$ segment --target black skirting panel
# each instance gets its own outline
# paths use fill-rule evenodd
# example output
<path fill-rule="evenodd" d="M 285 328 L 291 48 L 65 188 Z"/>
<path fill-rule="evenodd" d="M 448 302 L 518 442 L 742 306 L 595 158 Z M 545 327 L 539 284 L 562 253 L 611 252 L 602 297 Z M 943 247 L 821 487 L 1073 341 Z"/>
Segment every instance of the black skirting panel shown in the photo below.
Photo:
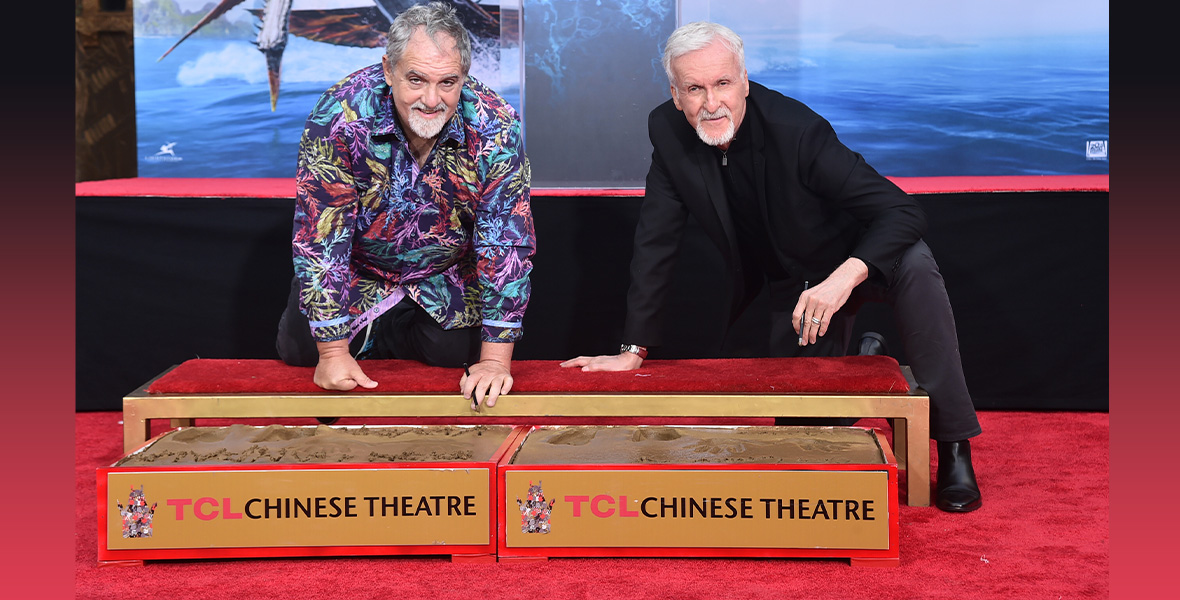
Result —
<path fill-rule="evenodd" d="M 77 202 L 77 410 L 120 410 L 122 397 L 168 367 L 192 358 L 275 358 L 274 335 L 292 274 L 289 245 L 293 205 L 291 199 L 250 199 L 139 197 L 78 197 Z M 1016 410 L 1108 410 L 1108 192 L 1022 192 L 918 195 L 929 216 L 930 231 L 926 239 L 940 265 L 956 315 L 964 368 L 977 408 Z M 525 321 L 525 337 L 516 347 L 517 359 L 551 360 L 616 351 L 621 337 L 632 236 L 641 199 L 630 197 L 536 197 L 533 202 L 539 246 L 534 261 L 533 294 Z M 689 226 L 666 319 L 666 345 L 653 351 L 653 359 L 765 355 L 765 297 L 758 297 L 725 338 L 720 257 L 694 223 Z M 887 306 L 869 304 L 859 312 L 856 331 L 878 330 L 890 341 L 897 338 Z M 889 352 L 904 363 L 904 351 L 893 343 Z"/>

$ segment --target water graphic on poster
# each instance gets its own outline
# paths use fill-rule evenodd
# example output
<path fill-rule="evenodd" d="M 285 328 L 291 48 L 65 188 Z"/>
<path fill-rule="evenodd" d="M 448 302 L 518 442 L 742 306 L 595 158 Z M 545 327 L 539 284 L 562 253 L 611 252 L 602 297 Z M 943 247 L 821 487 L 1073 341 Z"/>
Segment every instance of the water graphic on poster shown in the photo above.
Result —
<path fill-rule="evenodd" d="M 828 119 L 846 145 L 863 154 L 876 169 L 888 176 L 1034 175 L 1107 174 L 1108 163 L 1087 158 L 1087 144 L 1091 139 L 1105 143 L 1109 135 L 1109 19 L 1107 3 L 1094 0 L 1047 0 L 1033 4 L 1008 0 L 958 2 L 847 0 L 812 2 L 801 0 L 749 0 L 718 2 L 684 0 L 680 21 L 713 20 L 727 25 L 744 37 L 749 78 L 803 102 Z"/>
<path fill-rule="evenodd" d="M 726 24 L 745 38 L 749 78 L 804 102 L 831 121 L 840 138 L 886 176 L 1027 175 L 1107 174 L 1109 170 L 1109 17 L 1107 4 L 1096 0 L 984 1 L 769 0 L 506 0 L 501 2 L 453 0 L 457 5 L 475 5 L 499 21 L 499 36 L 489 32 L 476 53 L 473 74 L 503 95 L 523 114 L 535 185 L 551 187 L 642 187 L 650 156 L 645 115 L 670 95 L 658 58 L 663 40 L 679 24 L 704 18 Z M 136 91 L 139 174 L 143 177 L 292 177 L 303 122 L 320 93 L 347 74 L 380 60 L 384 48 L 372 45 L 401 7 L 421 0 L 135 0 Z M 288 16 L 289 34 L 282 48 L 279 92 L 272 98 L 262 32 L 277 11 Z M 180 41 L 211 9 L 224 11 Z M 333 20 L 348 24 L 325 34 L 324 23 Z"/>

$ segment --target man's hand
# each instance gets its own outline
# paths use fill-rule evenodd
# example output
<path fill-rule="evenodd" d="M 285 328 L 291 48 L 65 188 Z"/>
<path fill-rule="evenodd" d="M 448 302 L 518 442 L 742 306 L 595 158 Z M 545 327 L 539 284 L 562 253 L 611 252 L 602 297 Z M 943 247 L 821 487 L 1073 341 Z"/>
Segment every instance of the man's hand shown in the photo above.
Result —
<path fill-rule="evenodd" d="M 376 387 L 378 383 L 368 378 L 364 373 L 355 359 L 350 355 L 347 340 L 339 340 L 332 342 L 317 342 L 317 348 L 319 352 L 319 359 L 313 379 L 314 383 L 324 389 L 346 391 L 351 390 L 358 386 L 371 389 Z"/>
<path fill-rule="evenodd" d="M 562 362 L 560 367 L 580 367 L 583 372 L 610 371 L 624 371 L 638 369 L 644 360 L 639 355 L 629 352 L 625 352 L 615 355 L 604 355 L 592 357 L 581 356 Z"/>
<path fill-rule="evenodd" d="M 795 330 L 800 336 L 800 346 L 816 343 L 817 338 L 826 334 L 831 320 L 838 310 L 844 306 L 855 287 L 867 279 L 869 273 L 867 265 L 859 259 L 853 257 L 848 259 L 821 283 L 802 292 L 793 313 L 792 320 Z"/>
<path fill-rule="evenodd" d="M 469 374 L 465 372 L 460 381 L 460 389 L 464 398 L 471 400 L 471 409 L 477 411 L 480 405 L 485 403 L 489 407 L 493 407 L 500 395 L 509 393 L 514 382 L 510 372 L 511 359 L 514 343 L 497 343 L 484 341 L 481 346 L 480 361 L 468 368 Z"/>
<path fill-rule="evenodd" d="M 483 360 L 469 367 L 470 377 L 465 373 L 461 379 L 460 386 L 464 398 L 472 401 L 472 410 L 479 410 L 479 406 L 484 403 L 489 407 L 494 407 L 500 394 L 507 394 L 511 389 L 513 382 L 509 366 L 493 360 Z"/>

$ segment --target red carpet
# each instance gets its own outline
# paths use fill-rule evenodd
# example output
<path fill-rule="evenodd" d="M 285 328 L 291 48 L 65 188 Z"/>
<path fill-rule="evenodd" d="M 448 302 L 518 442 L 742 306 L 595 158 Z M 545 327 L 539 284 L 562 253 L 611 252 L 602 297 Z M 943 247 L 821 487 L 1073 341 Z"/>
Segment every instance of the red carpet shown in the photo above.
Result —
<path fill-rule="evenodd" d="M 584 373 L 577 369 L 561 368 L 558 360 L 513 361 L 513 391 L 519 394 L 585 393 L 775 393 L 871 393 L 906 394 L 909 387 L 895 359 L 887 356 L 851 356 L 847 357 L 728 359 L 651 360 L 635 371 Z M 151 394 L 268 393 L 323 393 L 312 381 L 313 367 L 291 367 L 278 360 L 192 359 L 181 364 L 152 383 L 147 390 Z M 379 385 L 373 389 L 355 388 L 354 393 L 454 393 L 460 373 L 458 369 L 447 369 L 405 360 L 367 360 L 364 365 L 364 372 Z"/>
<path fill-rule="evenodd" d="M 114 463 L 121 455 L 120 413 L 78 413 L 76 419 L 76 590 L 78 599 L 189 598 L 293 599 L 300 598 L 517 598 L 533 600 L 592 599 L 727 599 L 797 597 L 854 599 L 925 598 L 956 600 L 978 598 L 1108 598 L 1109 563 L 1108 413 L 980 413 L 985 434 L 972 441 L 975 464 L 984 494 L 984 507 L 973 513 L 951 515 L 932 508 L 901 507 L 900 567 L 893 568 L 853 568 L 843 559 L 557 559 L 531 564 L 455 564 L 442 557 L 330 558 L 150 562 L 143 566 L 98 566 L 96 558 L 96 468 Z M 282 423 L 311 425 L 312 419 L 290 419 Z M 381 421 L 344 418 L 341 424 Z M 225 425 L 227 421 L 199 421 L 197 425 Z M 861 425 L 884 426 L 882 421 L 862 421 Z"/>

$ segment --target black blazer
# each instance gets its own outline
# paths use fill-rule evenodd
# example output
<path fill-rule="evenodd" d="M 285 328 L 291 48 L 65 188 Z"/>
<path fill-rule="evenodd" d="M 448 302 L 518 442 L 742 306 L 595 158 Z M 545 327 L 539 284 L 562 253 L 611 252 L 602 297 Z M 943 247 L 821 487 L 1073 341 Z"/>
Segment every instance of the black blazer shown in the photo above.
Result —
<path fill-rule="evenodd" d="M 926 227 L 925 214 L 915 200 L 869 166 L 860 155 L 843 146 L 827 121 L 802 103 L 751 81 L 746 113 L 756 111 L 763 127 L 751 134 L 758 199 L 778 261 L 792 280 L 820 282 L 851 255 L 864 260 L 891 285 L 894 269 L 903 251 L 922 237 Z M 687 217 L 694 216 L 722 255 L 726 266 L 731 324 L 749 301 L 745 280 L 716 152 L 700 140 L 682 112 L 669 99 L 649 114 L 649 136 L 654 151 L 635 237 L 624 342 L 657 347 L 662 339 L 661 313 L 669 286 L 672 267 Z"/>

